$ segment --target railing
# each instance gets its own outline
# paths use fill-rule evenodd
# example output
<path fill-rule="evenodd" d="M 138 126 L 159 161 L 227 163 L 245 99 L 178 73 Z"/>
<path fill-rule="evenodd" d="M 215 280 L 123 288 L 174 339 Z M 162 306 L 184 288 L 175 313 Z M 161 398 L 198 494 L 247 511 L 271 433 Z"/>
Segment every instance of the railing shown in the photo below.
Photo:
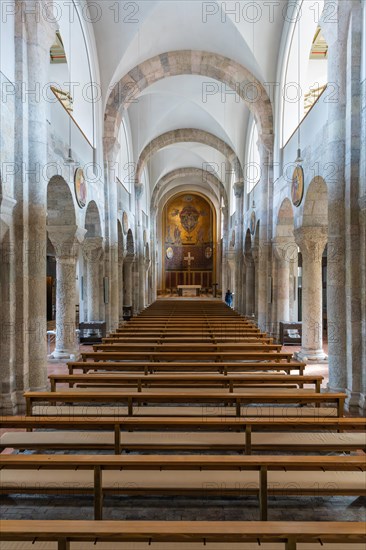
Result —
<path fill-rule="evenodd" d="M 92 165 L 94 161 L 94 147 L 76 121 L 72 115 L 71 106 L 71 96 L 65 92 L 54 87 L 50 88 L 56 100 L 50 102 L 50 121 L 52 132 L 55 137 L 60 139 L 64 143 L 66 143 L 71 150 L 74 160 L 82 162 L 83 165 L 88 164 Z"/>

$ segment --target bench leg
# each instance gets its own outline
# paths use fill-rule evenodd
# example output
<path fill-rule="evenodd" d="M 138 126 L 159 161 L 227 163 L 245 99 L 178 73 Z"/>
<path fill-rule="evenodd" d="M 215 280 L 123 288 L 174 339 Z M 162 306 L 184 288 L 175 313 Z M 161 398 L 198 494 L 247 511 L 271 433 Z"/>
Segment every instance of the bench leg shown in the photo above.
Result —
<path fill-rule="evenodd" d="M 251 427 L 250 425 L 246 425 L 245 430 L 245 454 L 247 455 L 251 455 Z"/>
<path fill-rule="evenodd" d="M 102 520 L 103 499 L 102 482 L 102 471 L 100 466 L 95 466 L 94 469 L 94 520 Z"/>
<path fill-rule="evenodd" d="M 285 550 L 296 550 L 297 548 L 297 543 L 295 539 L 291 538 L 289 538 L 286 543 L 285 548 Z"/>
<path fill-rule="evenodd" d="M 121 453 L 121 447 L 120 428 L 119 424 L 116 424 L 114 430 L 114 439 L 115 453 L 116 455 L 120 455 Z"/>
<path fill-rule="evenodd" d="M 259 491 L 260 517 L 260 521 L 267 521 L 268 511 L 268 498 L 267 475 L 267 467 L 263 466 L 260 468 Z"/>
<path fill-rule="evenodd" d="M 60 550 L 70 550 L 70 542 L 66 539 L 59 539 L 57 549 Z"/>

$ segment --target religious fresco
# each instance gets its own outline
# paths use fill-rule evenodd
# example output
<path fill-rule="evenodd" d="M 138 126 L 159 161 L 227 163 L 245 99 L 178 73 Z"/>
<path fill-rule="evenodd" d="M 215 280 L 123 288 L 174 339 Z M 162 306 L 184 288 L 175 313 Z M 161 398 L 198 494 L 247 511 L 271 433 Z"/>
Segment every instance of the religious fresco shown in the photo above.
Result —
<path fill-rule="evenodd" d="M 165 208 L 164 218 L 165 224 L 164 228 L 165 232 L 164 247 L 165 270 L 170 271 L 194 271 L 201 270 L 206 271 L 213 269 L 213 249 L 214 247 L 213 236 L 214 227 L 212 210 L 209 203 L 202 197 L 198 195 L 189 193 L 177 196 L 170 200 Z"/>

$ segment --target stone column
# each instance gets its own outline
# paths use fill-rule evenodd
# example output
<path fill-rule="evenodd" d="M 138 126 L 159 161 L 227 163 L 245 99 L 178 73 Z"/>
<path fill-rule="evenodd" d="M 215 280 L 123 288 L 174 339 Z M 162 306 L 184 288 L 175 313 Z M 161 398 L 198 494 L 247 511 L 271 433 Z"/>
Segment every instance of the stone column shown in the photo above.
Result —
<path fill-rule="evenodd" d="M 246 277 L 246 289 L 245 287 L 246 295 L 246 307 L 245 314 L 248 316 L 252 316 L 255 312 L 254 304 L 255 298 L 255 272 L 254 261 L 251 254 L 245 253 Z"/>
<path fill-rule="evenodd" d="M 271 227 L 269 222 L 272 218 L 272 202 L 271 200 L 273 184 L 271 180 L 273 179 L 273 137 L 271 134 L 267 135 L 261 134 L 258 143 L 260 156 L 261 178 L 258 184 L 260 191 L 260 202 L 257 217 L 259 221 L 259 235 L 255 234 L 255 240 L 257 248 L 256 255 L 256 316 L 259 327 L 263 330 L 268 331 L 269 312 L 268 303 L 268 275 L 272 272 L 269 268 L 271 256 L 271 249 L 270 244 L 272 240 L 271 233 Z"/>
<path fill-rule="evenodd" d="M 76 325 L 76 265 L 79 249 L 79 245 L 84 238 L 85 230 L 74 227 L 65 226 L 59 227 L 48 226 L 47 229 L 49 238 L 55 250 L 56 256 L 56 345 L 51 357 L 55 359 L 65 359 L 77 354 Z"/>
<path fill-rule="evenodd" d="M 103 257 L 103 237 L 89 237 L 84 240 L 83 250 L 84 258 L 86 262 L 87 276 L 87 309 L 88 321 L 100 321 L 100 263 Z"/>
<path fill-rule="evenodd" d="M 110 139 L 104 138 L 105 168 L 105 202 L 106 206 L 105 227 L 105 274 L 108 278 L 109 282 L 109 303 L 105 305 L 105 309 L 107 326 L 107 331 L 113 331 L 119 326 L 119 287 L 118 264 L 118 232 L 117 209 L 118 197 L 116 173 L 116 161 L 121 146 L 116 138 Z"/>
<path fill-rule="evenodd" d="M 242 276 L 241 297 L 241 313 L 246 316 L 246 292 L 247 284 L 246 269 L 245 254 L 246 253 L 242 252 Z"/>
<path fill-rule="evenodd" d="M 366 408 L 366 329 L 366 194 L 360 200 L 360 236 L 361 234 L 360 243 L 360 264 L 361 268 L 360 272 L 361 282 L 360 286 L 361 290 L 361 296 L 360 296 L 362 316 L 362 331 L 363 337 L 362 341 L 361 364 L 361 392 L 359 404 L 361 408 Z"/>
<path fill-rule="evenodd" d="M 124 270 L 123 279 L 124 277 L 124 285 L 123 302 L 125 307 L 132 307 L 133 303 L 133 272 L 132 268 L 133 268 L 134 257 L 132 254 L 131 256 L 127 255 L 125 259 L 123 264 Z"/>
<path fill-rule="evenodd" d="M 346 339 L 347 330 L 346 317 L 346 295 L 345 291 L 346 283 L 345 229 L 346 225 L 345 214 L 345 170 L 346 106 L 347 66 L 347 37 L 349 21 L 349 14 L 352 2 L 326 0 L 324 13 L 328 13 L 327 4 L 334 14 L 332 18 L 321 22 L 322 30 L 329 47 L 328 54 L 328 82 L 331 82 L 336 90 L 336 101 L 328 103 L 328 130 L 327 159 L 323 160 L 335 169 L 333 176 L 326 182 L 328 186 L 328 250 L 327 273 L 327 306 L 328 328 L 329 382 L 329 388 L 342 391 L 347 387 L 347 362 Z"/>
<path fill-rule="evenodd" d="M 243 205 L 244 185 L 244 181 L 237 181 L 233 186 L 236 204 L 236 216 L 235 214 L 236 221 L 235 234 L 236 232 L 235 245 L 235 284 L 233 305 L 236 310 L 242 313 L 241 306 L 241 299 L 243 291 L 242 276 L 242 268 L 243 266 L 242 261 L 243 239 L 243 227 L 244 209 Z"/>
<path fill-rule="evenodd" d="M 0 355 L 1 389 L 0 409 L 5 414 L 14 414 L 17 412 L 16 405 L 16 384 L 14 368 L 15 358 L 15 337 L 17 329 L 16 323 L 15 294 L 15 284 L 16 280 L 15 265 L 14 231 L 13 216 L 13 210 L 15 206 L 15 201 L 9 197 L 2 197 L 0 204 L 0 314 L 0 325 L 1 329 L 0 338 L 0 347 L 1 351 Z"/>
<path fill-rule="evenodd" d="M 137 294 L 137 304 L 138 311 L 142 311 L 145 307 L 146 303 L 145 294 L 145 275 L 146 273 L 144 257 L 143 236 L 142 210 L 141 203 L 141 199 L 143 194 L 144 186 L 141 182 L 135 182 L 135 196 L 137 228 L 136 250 L 137 258 L 136 270 Z"/>
<path fill-rule="evenodd" d="M 259 248 L 256 246 L 252 248 L 253 270 L 253 275 L 254 279 L 253 286 L 253 298 L 254 302 L 253 307 L 253 312 L 258 322 L 258 309 L 259 279 L 258 275 L 259 271 Z"/>
<path fill-rule="evenodd" d="M 326 355 L 323 350 L 323 344 L 322 333 L 323 329 L 322 322 L 322 256 L 327 240 L 327 229 L 324 227 L 303 227 L 295 231 L 295 239 L 302 253 L 303 266 L 302 267 L 302 346 L 298 355 L 299 359 L 310 362 L 318 362 L 326 359 Z"/>
<path fill-rule="evenodd" d="M 276 308 L 276 320 L 278 324 L 280 321 L 289 322 L 290 318 L 290 293 L 292 289 L 290 289 L 290 274 L 293 261 L 297 258 L 297 246 L 294 241 L 287 238 L 277 237 L 273 242 L 273 248 L 276 261 L 276 290 L 275 294 Z"/>
<path fill-rule="evenodd" d="M 22 51 L 21 58 L 24 64 L 24 53 L 26 53 L 27 75 L 23 84 L 29 92 L 25 98 L 28 108 L 28 126 L 25 133 L 28 138 L 28 154 L 22 158 L 26 165 L 23 171 L 26 181 L 22 182 L 25 189 L 28 189 L 28 195 L 24 196 L 25 206 L 28 210 L 28 234 L 24 236 L 27 250 L 27 259 L 28 278 L 24 288 L 27 304 L 24 314 L 25 340 L 21 344 L 28 347 L 28 364 L 18 365 L 19 375 L 23 377 L 25 387 L 35 391 L 47 388 L 47 348 L 46 333 L 47 329 L 46 312 L 46 227 L 47 181 L 44 168 L 47 163 L 48 126 L 47 119 L 49 106 L 42 93 L 48 83 L 49 53 L 54 37 L 55 28 L 48 23 L 40 13 L 40 3 L 36 0 L 29 0 L 21 6 L 19 18 L 24 17 L 27 43 L 21 45 Z M 24 278 L 24 270 L 20 276 Z M 24 136 L 18 136 L 21 141 Z"/>
<path fill-rule="evenodd" d="M 122 321 L 123 317 L 123 261 L 122 257 L 119 257 L 118 266 L 118 280 L 119 300 L 119 320 Z"/>

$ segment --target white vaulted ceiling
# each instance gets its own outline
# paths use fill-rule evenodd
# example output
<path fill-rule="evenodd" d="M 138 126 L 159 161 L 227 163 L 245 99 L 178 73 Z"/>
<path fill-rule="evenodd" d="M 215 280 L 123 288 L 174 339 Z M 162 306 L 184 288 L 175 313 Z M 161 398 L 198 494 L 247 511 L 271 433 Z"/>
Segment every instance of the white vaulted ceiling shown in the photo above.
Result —
<path fill-rule="evenodd" d="M 99 59 L 104 106 L 113 86 L 134 67 L 156 55 L 178 50 L 197 50 L 219 54 L 233 60 L 246 68 L 263 84 L 275 81 L 278 54 L 284 21 L 282 9 L 287 7 L 287 0 L 272 3 L 262 0 L 255 2 L 203 2 L 199 0 L 171 0 L 155 1 L 145 0 L 130 2 L 111 0 L 93 0 L 91 4 L 97 1 L 102 9 L 102 17 L 93 24 Z M 218 81 L 198 75 L 182 75 L 165 78 L 149 85 L 127 109 L 131 129 L 133 156 L 136 163 L 141 152 L 148 143 L 165 132 L 182 128 L 193 128 L 213 134 L 228 144 L 234 151 L 243 165 L 248 125 L 251 119 L 248 106 Z M 167 173 L 183 167 L 200 167 L 209 162 L 219 165 L 225 162 L 224 157 L 212 148 L 192 141 L 192 143 L 178 143 L 164 148 L 153 155 L 147 162 L 151 192 L 159 179 Z M 257 13 L 258 22 L 253 23 L 256 14 L 249 9 L 251 4 L 256 4 L 260 9 Z M 240 3 L 240 13 L 224 13 L 225 7 L 228 12 Z M 204 96 L 207 87 L 216 93 Z M 218 173 L 218 177 L 225 183 L 225 177 Z M 207 10 L 215 12 L 211 15 L 204 15 Z"/>

